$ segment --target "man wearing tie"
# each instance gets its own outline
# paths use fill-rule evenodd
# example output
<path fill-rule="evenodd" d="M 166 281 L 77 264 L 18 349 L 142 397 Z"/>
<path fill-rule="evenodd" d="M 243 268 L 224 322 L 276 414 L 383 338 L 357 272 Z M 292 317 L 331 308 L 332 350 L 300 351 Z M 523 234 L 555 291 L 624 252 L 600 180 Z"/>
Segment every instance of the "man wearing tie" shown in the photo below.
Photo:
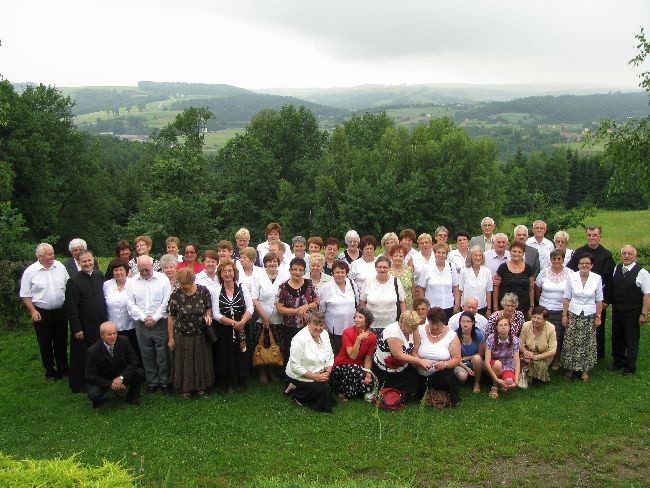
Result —
<path fill-rule="evenodd" d="M 144 370 L 138 366 L 139 361 L 128 339 L 117 335 L 117 326 L 112 322 L 103 322 L 100 327 L 100 339 L 91 346 L 88 350 L 85 374 L 87 394 L 92 403 L 93 408 L 97 408 L 103 404 L 105 393 L 111 390 L 116 392 L 128 389 L 126 397 L 127 403 L 138 405 L 141 385 L 144 381 Z"/>

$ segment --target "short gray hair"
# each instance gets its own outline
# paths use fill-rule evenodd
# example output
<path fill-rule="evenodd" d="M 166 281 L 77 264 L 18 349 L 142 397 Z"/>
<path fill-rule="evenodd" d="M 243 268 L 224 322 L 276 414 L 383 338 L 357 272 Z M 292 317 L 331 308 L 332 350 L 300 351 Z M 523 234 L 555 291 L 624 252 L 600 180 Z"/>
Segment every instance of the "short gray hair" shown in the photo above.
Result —
<path fill-rule="evenodd" d="M 556 232 L 554 236 L 554 240 L 558 238 L 558 237 L 565 238 L 568 244 L 569 240 L 569 235 L 566 231 L 560 230 Z"/>
<path fill-rule="evenodd" d="M 349 246 L 349 240 L 353 238 L 360 240 L 360 237 L 356 230 L 352 229 L 345 234 L 344 240 L 347 246 L 348 244 Z"/>
<path fill-rule="evenodd" d="M 520 224 L 516 226 L 515 226 L 513 230 L 513 235 L 515 235 L 519 229 L 525 229 L 528 236 L 529 232 L 529 231 L 526 225 Z"/>
<path fill-rule="evenodd" d="M 81 247 L 83 251 L 87 249 L 87 245 L 86 241 L 80 238 L 75 238 L 70 241 L 68 248 L 70 252 L 71 251 L 76 248 Z"/>
<path fill-rule="evenodd" d="M 517 306 L 518 308 L 519 302 L 518 298 L 516 294 L 512 292 L 508 292 L 506 293 L 505 293 L 500 302 L 503 307 L 505 307 L 505 303 L 509 302 L 513 302 L 516 308 Z"/>
<path fill-rule="evenodd" d="M 172 265 L 172 264 L 176 266 L 178 262 L 177 258 L 174 255 L 170 254 L 164 254 L 160 259 L 160 263 L 161 269 L 167 266 L 168 265 Z"/>
<path fill-rule="evenodd" d="M 292 245 L 294 245 L 298 242 L 302 243 L 302 244 L 306 245 L 306 238 L 300 235 L 296 235 L 298 236 L 293 237 L 292 241 Z"/>
<path fill-rule="evenodd" d="M 35 255 L 37 258 L 42 256 L 46 248 L 52 248 L 51 244 L 43 242 L 38 244 L 35 251 Z"/>

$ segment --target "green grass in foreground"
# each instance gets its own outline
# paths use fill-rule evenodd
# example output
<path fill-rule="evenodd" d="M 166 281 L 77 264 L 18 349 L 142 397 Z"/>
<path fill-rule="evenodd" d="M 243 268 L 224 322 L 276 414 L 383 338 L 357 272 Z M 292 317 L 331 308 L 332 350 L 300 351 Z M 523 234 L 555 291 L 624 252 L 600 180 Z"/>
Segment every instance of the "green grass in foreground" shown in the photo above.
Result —
<path fill-rule="evenodd" d="M 604 361 L 592 372 L 591 382 L 570 381 L 555 374 L 551 383 L 504 395 L 497 401 L 489 400 L 486 387 L 479 396 L 464 388 L 460 408 L 440 412 L 411 403 L 403 412 L 379 412 L 361 400 L 339 405 L 333 414 L 319 414 L 297 406 L 281 394 L 280 384 L 259 385 L 253 380 L 247 392 L 231 394 L 217 393 L 206 399 L 187 400 L 158 393 L 143 395 L 141 407 L 130 407 L 115 401 L 93 411 L 84 395 L 72 395 L 64 381 L 51 385 L 44 381 L 33 330 L 5 332 L 0 347 L 0 402 L 4 422 L 0 434 L 0 451 L 16 458 L 49 459 L 74 455 L 84 464 L 101 465 L 103 460 L 118 461 L 142 476 L 142 486 L 156 486 L 171 480 L 175 486 L 366 486 L 604 486 L 635 487 L 648 486 L 650 475 L 648 431 L 650 425 L 648 389 L 650 374 L 649 346 L 650 328 L 644 327 L 641 340 L 642 352 L 637 376 L 626 378 L 606 371 Z"/>

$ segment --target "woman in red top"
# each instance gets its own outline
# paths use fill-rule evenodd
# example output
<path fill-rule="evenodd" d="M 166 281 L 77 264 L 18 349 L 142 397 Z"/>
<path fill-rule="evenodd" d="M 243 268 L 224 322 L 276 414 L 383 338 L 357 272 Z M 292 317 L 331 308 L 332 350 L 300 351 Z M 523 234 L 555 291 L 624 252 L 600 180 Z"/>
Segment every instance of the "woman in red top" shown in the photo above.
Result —
<path fill-rule="evenodd" d="M 334 367 L 331 373 L 331 385 L 333 390 L 343 401 L 363 395 L 371 391 L 372 377 L 370 372 L 377 339 L 375 333 L 370 330 L 373 319 L 372 311 L 365 307 L 358 307 L 354 319 L 354 325 L 344 330 L 342 336 L 342 346 L 334 361 Z"/>
<path fill-rule="evenodd" d="M 177 264 L 177 270 L 187 267 L 193 269 L 194 273 L 197 274 L 204 270 L 206 267 L 197 260 L 198 252 L 198 246 L 193 243 L 187 243 L 185 247 L 184 254 L 184 261 Z"/>

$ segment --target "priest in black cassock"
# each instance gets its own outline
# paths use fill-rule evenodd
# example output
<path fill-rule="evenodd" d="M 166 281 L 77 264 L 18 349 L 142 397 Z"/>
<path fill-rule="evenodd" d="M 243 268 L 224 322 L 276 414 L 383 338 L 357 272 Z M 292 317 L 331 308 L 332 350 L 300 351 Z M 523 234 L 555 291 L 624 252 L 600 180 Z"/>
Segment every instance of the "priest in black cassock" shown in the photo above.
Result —
<path fill-rule="evenodd" d="M 73 393 L 79 393 L 86 392 L 85 377 L 85 372 L 87 349 L 100 339 L 100 325 L 107 320 L 107 314 L 103 288 L 104 277 L 99 271 L 94 269 L 94 257 L 91 251 L 80 251 L 78 258 L 82 269 L 69 278 L 66 289 L 66 310 L 70 327 L 70 369 L 69 384 Z"/>

